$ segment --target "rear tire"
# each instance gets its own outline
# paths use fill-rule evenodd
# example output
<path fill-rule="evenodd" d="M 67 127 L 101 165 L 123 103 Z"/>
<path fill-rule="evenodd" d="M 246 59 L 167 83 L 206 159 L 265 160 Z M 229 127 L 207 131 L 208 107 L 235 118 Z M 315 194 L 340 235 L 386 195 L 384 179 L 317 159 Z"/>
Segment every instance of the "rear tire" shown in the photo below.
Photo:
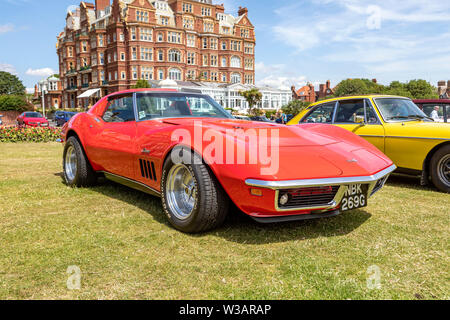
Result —
<path fill-rule="evenodd" d="M 228 213 L 229 205 L 229 200 L 227 195 L 211 171 L 197 154 L 193 154 L 190 150 L 183 149 L 179 152 L 187 152 L 192 155 L 191 159 L 196 159 L 190 164 L 181 163 L 177 164 L 173 163 L 170 157 L 166 160 L 163 170 L 161 183 L 162 201 L 163 209 L 171 224 L 177 229 L 186 233 L 198 233 L 208 231 L 216 228 L 222 225 Z"/>
<path fill-rule="evenodd" d="M 65 182 L 68 186 L 75 187 L 86 187 L 94 185 L 96 183 L 97 177 L 91 166 L 79 141 L 74 137 L 70 137 L 67 141 L 65 145 L 63 156 L 63 173 Z"/>
<path fill-rule="evenodd" d="M 435 186 L 441 191 L 446 193 L 450 193 L 450 145 L 447 145 L 440 148 L 433 156 L 430 163 L 430 172 L 432 181 Z"/>

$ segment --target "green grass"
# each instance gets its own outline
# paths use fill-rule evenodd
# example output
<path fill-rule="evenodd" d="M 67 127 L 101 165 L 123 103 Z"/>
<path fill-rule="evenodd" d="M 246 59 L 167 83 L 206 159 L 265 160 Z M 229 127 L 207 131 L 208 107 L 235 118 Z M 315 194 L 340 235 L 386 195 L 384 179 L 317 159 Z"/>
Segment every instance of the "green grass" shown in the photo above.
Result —
<path fill-rule="evenodd" d="M 0 144 L 0 299 L 449 299 L 449 235 L 450 195 L 419 186 L 416 179 L 393 176 L 386 188 L 371 199 L 369 207 L 330 219 L 270 225 L 260 225 L 237 213 L 233 214 L 222 228 L 203 235 L 185 235 L 171 228 L 162 212 L 159 199 L 107 182 L 91 189 L 72 189 L 65 186 L 60 178 L 62 146 L 58 144 Z M 81 290 L 68 290 L 66 284 L 68 278 L 67 267 L 77 265 L 82 271 Z M 367 268 L 377 265 L 381 272 L 381 289 L 367 289 Z"/>

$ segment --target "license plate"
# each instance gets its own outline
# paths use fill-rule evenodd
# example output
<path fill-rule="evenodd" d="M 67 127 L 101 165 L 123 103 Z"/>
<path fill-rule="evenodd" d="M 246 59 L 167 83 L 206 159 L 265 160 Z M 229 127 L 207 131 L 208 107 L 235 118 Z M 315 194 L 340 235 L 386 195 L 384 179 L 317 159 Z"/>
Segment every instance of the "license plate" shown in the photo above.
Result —
<path fill-rule="evenodd" d="M 348 186 L 348 189 L 344 195 L 343 199 L 341 203 L 341 211 L 343 212 L 365 207 L 369 204 L 367 203 L 368 197 L 367 198 L 368 189 L 367 185 L 357 184 Z"/>

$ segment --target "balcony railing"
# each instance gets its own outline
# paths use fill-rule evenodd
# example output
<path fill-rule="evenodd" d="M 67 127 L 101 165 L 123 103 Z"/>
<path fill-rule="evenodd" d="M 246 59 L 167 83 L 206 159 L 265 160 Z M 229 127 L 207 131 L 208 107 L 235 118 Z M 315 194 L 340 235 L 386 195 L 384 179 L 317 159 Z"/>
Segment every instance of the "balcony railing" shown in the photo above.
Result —
<path fill-rule="evenodd" d="M 103 80 L 102 83 L 102 85 L 108 85 L 108 81 Z"/>
<path fill-rule="evenodd" d="M 67 90 L 77 90 L 77 86 L 73 85 L 68 85 L 67 88 Z"/>
<path fill-rule="evenodd" d="M 85 83 L 87 84 L 82 84 L 82 88 L 89 88 L 89 83 Z"/>
<path fill-rule="evenodd" d="M 85 66 L 81 67 L 79 71 L 81 72 L 82 71 L 90 70 L 91 68 L 91 66 L 89 65 L 87 66 Z"/>

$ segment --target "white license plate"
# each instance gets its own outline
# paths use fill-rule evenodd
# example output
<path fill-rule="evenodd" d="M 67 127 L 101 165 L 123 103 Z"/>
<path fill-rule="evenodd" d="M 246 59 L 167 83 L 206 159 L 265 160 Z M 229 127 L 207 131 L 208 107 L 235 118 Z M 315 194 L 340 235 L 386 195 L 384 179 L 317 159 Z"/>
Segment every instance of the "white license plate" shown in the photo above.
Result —
<path fill-rule="evenodd" d="M 348 186 L 348 189 L 344 195 L 343 199 L 341 203 L 341 211 L 343 212 L 365 207 L 369 204 L 367 203 L 368 197 L 367 198 L 368 189 L 367 185 L 357 184 Z"/>

